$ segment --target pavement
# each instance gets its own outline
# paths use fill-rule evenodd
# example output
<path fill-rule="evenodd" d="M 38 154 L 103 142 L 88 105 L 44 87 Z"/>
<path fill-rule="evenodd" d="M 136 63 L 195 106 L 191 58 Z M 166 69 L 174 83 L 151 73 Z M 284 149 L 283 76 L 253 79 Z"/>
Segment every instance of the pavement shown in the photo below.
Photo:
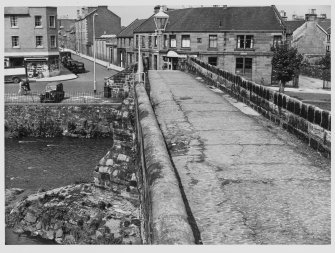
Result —
<path fill-rule="evenodd" d="M 331 193 L 330 160 L 323 157 L 293 136 L 275 125 L 250 109 L 237 106 L 235 100 L 206 86 L 191 75 L 180 71 L 148 71 L 151 89 L 151 100 L 160 126 L 182 185 L 191 213 L 195 221 L 203 244 L 331 244 Z"/>
<path fill-rule="evenodd" d="M 329 89 L 323 89 L 323 80 L 309 77 L 302 75 L 300 75 L 299 78 L 299 88 L 285 87 L 285 91 L 294 92 L 310 93 L 327 94 L 331 94 L 331 90 Z M 278 90 L 280 88 L 276 87 L 269 87 L 274 90 Z"/>
<path fill-rule="evenodd" d="M 96 58 L 95 61 L 96 63 L 105 67 L 109 69 L 114 69 L 112 70 L 120 71 L 124 70 L 124 68 L 110 63 L 111 62 L 101 60 Z M 93 63 L 94 59 L 95 58 L 85 55 L 86 54 L 77 53 L 77 52 L 70 49 L 65 49 L 66 51 L 70 51 L 71 53 L 86 59 L 92 61 Z"/>

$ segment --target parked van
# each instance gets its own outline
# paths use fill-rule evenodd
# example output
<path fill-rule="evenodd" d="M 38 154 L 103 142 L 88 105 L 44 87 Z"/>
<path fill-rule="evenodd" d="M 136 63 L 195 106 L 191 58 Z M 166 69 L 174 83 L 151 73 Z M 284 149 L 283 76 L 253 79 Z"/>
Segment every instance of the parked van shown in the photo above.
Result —
<path fill-rule="evenodd" d="M 4 71 L 4 81 L 7 82 L 11 82 L 18 83 L 22 80 L 20 79 L 26 79 L 26 69 L 23 67 L 17 67 L 13 68 L 5 68 Z"/>

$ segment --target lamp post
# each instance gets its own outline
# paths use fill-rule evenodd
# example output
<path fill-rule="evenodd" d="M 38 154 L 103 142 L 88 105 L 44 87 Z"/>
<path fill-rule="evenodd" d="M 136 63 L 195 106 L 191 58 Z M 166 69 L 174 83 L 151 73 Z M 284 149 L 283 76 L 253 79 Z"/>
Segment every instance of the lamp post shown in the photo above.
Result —
<path fill-rule="evenodd" d="M 160 45 L 159 47 L 160 40 L 160 36 L 165 29 L 168 22 L 169 17 L 170 16 L 165 13 L 164 12 L 162 7 L 160 7 L 160 11 L 156 14 L 155 13 L 154 17 L 155 27 L 156 25 L 155 33 L 158 34 L 158 50 L 157 69 L 159 69 L 159 51 Z M 141 81 L 141 68 L 143 64 L 141 57 L 140 49 L 141 47 L 141 34 L 138 34 L 138 78 L 140 83 Z M 151 36 L 153 35 L 148 35 Z"/>
<path fill-rule="evenodd" d="M 95 16 L 99 15 L 96 13 L 94 13 L 93 18 L 93 46 L 94 62 L 94 94 L 96 94 L 96 51 L 95 34 Z"/>
<path fill-rule="evenodd" d="M 160 48 L 160 43 L 162 32 L 165 31 L 166 26 L 168 22 L 169 17 L 170 16 L 163 12 L 163 7 L 161 6 L 159 11 L 158 13 L 154 15 L 154 20 L 156 27 L 156 31 L 155 31 L 158 35 L 158 50 L 157 69 L 159 69 L 160 63 L 159 65 L 160 60 L 160 56 L 159 52 Z"/>

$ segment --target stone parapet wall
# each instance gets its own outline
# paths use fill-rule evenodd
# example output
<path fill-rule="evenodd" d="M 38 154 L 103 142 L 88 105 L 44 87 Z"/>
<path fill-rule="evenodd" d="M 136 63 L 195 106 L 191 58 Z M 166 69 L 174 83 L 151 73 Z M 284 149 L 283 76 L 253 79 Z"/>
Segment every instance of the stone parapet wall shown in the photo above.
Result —
<path fill-rule="evenodd" d="M 331 112 L 321 109 L 312 105 L 306 104 L 296 99 L 263 86 L 208 64 L 200 60 L 193 58 L 189 58 L 186 64 L 186 70 L 201 76 L 207 83 L 216 87 L 230 94 L 256 110 L 264 116 L 305 141 L 312 147 L 326 156 L 330 157 L 331 149 Z"/>
<path fill-rule="evenodd" d="M 136 91 L 138 140 L 139 152 L 142 159 L 142 174 L 143 186 L 141 191 L 142 199 L 142 206 L 145 222 L 144 226 L 146 241 L 150 244 L 195 244 L 195 241 L 192 230 L 188 221 L 188 215 L 182 197 L 178 181 L 165 144 L 164 138 L 159 127 L 148 96 L 143 84 L 137 84 L 135 89 Z"/>

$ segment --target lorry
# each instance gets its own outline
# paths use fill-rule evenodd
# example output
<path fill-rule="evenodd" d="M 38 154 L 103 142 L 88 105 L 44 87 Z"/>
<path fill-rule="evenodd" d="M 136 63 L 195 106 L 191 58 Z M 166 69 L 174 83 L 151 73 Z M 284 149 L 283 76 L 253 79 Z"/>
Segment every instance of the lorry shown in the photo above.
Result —
<path fill-rule="evenodd" d="M 15 68 L 9 67 L 5 67 L 4 70 L 4 81 L 7 82 L 11 82 L 18 83 L 22 80 L 20 79 L 27 79 L 27 72 L 25 67 L 13 67 Z"/>

